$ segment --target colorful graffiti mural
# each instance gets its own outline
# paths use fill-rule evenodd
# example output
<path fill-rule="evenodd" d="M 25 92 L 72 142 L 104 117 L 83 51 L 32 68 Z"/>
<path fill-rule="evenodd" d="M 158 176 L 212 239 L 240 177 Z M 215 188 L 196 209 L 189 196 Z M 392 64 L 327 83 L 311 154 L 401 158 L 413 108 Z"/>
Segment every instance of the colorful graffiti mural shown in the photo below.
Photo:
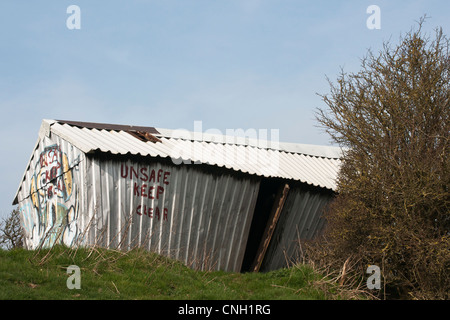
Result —
<path fill-rule="evenodd" d="M 66 153 L 62 152 L 59 146 L 55 144 L 47 147 L 41 153 L 35 164 L 34 173 L 31 180 L 30 191 L 30 196 L 32 201 L 32 205 L 23 205 L 20 209 L 23 215 L 23 225 L 27 235 L 27 240 L 33 249 L 40 245 L 46 246 L 50 246 L 56 243 L 63 243 L 71 246 L 76 239 L 78 234 L 77 218 L 78 214 L 78 192 L 73 181 L 73 172 Z"/>

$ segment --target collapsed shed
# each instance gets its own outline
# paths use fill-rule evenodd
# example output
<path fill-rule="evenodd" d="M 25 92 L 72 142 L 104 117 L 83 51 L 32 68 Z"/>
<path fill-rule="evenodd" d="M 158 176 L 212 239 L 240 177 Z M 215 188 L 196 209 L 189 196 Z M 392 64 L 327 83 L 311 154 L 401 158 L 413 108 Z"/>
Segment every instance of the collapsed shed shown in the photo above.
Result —
<path fill-rule="evenodd" d="M 281 268 L 299 256 L 299 240 L 312 238 L 324 227 L 322 213 L 325 206 L 332 198 L 336 187 L 335 182 L 340 163 L 340 149 L 335 147 L 315 146 L 270 141 L 158 128 L 43 119 L 37 141 L 13 203 L 18 204 L 25 234 L 25 246 L 30 249 L 61 243 L 70 246 L 84 246 L 95 245 L 124 250 L 141 247 L 184 262 L 194 268 L 204 270 L 247 271 L 266 271 Z"/>

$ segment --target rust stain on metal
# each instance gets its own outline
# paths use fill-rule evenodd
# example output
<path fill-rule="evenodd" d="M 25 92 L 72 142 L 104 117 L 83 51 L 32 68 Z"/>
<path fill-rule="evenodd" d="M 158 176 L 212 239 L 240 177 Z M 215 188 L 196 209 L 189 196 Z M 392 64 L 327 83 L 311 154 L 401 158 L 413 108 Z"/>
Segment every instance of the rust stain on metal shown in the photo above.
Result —
<path fill-rule="evenodd" d="M 77 127 L 83 128 L 103 130 L 126 131 L 142 132 L 152 134 L 160 134 L 154 127 L 136 126 L 127 125 L 111 124 L 104 123 L 86 122 L 76 121 L 56 120 L 57 122 L 66 124 Z"/>
<path fill-rule="evenodd" d="M 125 131 L 134 137 L 140 140 L 140 141 L 147 142 L 149 141 L 155 143 L 159 142 L 161 143 L 162 141 L 148 132 L 144 131 Z"/>

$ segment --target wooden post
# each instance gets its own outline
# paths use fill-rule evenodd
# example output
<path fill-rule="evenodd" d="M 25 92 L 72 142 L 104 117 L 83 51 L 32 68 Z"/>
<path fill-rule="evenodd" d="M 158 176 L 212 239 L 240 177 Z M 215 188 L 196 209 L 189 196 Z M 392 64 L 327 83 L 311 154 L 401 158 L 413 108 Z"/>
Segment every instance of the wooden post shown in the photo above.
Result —
<path fill-rule="evenodd" d="M 271 211 L 262 239 L 257 252 L 255 260 L 252 267 L 253 272 L 259 272 L 260 268 L 268 247 L 282 210 L 290 188 L 288 184 L 280 186 Z"/>

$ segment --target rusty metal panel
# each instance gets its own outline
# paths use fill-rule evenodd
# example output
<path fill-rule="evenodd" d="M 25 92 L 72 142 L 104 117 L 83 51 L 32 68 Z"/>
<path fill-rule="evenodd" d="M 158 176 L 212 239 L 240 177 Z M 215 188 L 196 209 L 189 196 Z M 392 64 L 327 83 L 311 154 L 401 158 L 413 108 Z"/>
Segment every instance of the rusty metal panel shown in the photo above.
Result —
<path fill-rule="evenodd" d="M 102 123 L 84 122 L 74 121 L 60 120 L 56 120 L 57 122 L 62 123 L 68 124 L 72 126 L 76 126 L 76 127 L 93 129 L 104 130 L 102 129 L 108 130 L 139 131 L 148 133 L 153 134 L 158 134 L 159 132 L 153 127 L 134 126 L 128 125 L 108 124 Z"/>
<path fill-rule="evenodd" d="M 331 192 L 325 192 L 315 189 L 298 186 L 290 190 L 290 191 L 274 233 L 273 237 L 268 249 L 261 268 L 262 271 L 273 270 L 288 266 L 290 264 L 300 261 L 302 256 L 301 247 L 301 240 L 310 240 L 320 232 L 324 225 L 323 210 L 333 197 Z"/>
<path fill-rule="evenodd" d="M 198 166 L 175 165 L 168 163 L 163 163 L 150 158 L 140 160 L 99 158 L 88 156 L 86 162 L 87 192 L 88 216 L 94 217 L 90 229 L 88 242 L 107 247 L 127 250 L 136 247 L 141 247 L 179 260 L 196 269 L 236 271 L 240 270 L 259 188 L 259 180 L 251 177 L 239 177 L 232 172 L 207 172 Z"/>

